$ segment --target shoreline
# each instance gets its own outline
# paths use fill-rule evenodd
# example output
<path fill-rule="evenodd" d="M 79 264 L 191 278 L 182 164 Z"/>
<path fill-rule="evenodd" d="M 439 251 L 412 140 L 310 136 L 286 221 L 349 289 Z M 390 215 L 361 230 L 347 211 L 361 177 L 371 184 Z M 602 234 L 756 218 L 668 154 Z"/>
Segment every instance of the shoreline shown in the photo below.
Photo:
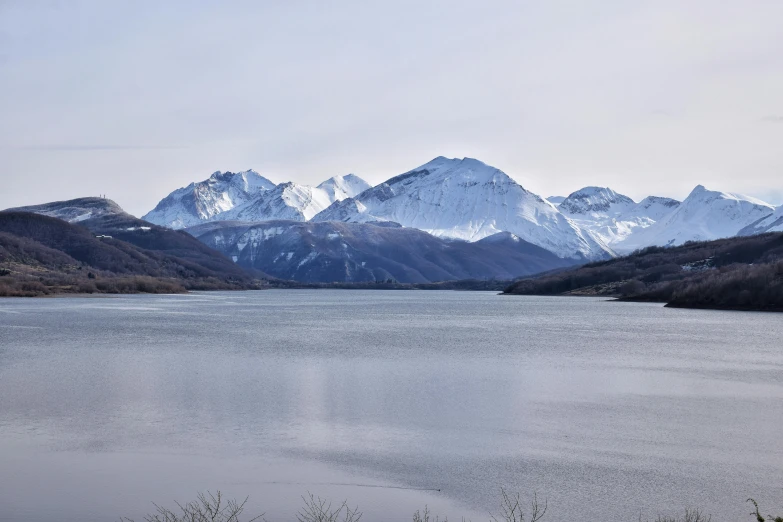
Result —
<path fill-rule="evenodd" d="M 170 293 L 148 293 L 144 292 L 124 293 L 57 293 L 29 296 L 0 296 L 0 299 L 35 299 L 39 298 L 50 299 L 75 298 L 84 299 L 107 299 L 133 295 L 162 296 L 178 296 L 192 294 L 199 292 L 236 292 L 278 290 L 355 290 L 378 291 L 443 291 L 466 292 L 494 292 L 494 289 L 440 288 L 420 287 L 416 284 L 384 287 L 351 287 L 346 284 L 337 284 L 333 286 L 324 286 L 318 282 L 311 285 L 306 283 L 301 285 L 281 286 L 270 286 L 261 288 L 199 290 L 189 290 L 184 292 Z M 626 303 L 653 303 L 662 305 L 666 308 L 677 309 L 734 312 L 750 312 L 783 313 L 782 308 L 764 309 L 741 307 L 712 307 L 699 305 L 689 306 L 663 301 L 644 299 L 630 299 L 612 295 L 564 294 L 555 295 L 537 294 L 514 294 L 501 291 L 494 295 L 501 296 L 524 297 L 533 297 L 604 298 L 601 302 Z M 437 287 L 437 283 L 421 284 L 428 286 L 433 285 Z"/>

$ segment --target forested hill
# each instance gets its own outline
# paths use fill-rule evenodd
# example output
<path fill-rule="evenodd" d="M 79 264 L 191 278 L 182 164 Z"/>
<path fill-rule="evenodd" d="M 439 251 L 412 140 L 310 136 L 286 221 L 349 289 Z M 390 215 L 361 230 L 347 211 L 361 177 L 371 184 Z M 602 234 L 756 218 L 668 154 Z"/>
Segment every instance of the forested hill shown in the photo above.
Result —
<path fill-rule="evenodd" d="M 142 222 L 130 226 L 123 216 L 104 216 L 95 220 L 120 220 L 113 229 L 107 222 L 105 230 L 111 230 L 112 234 L 97 234 L 81 224 L 72 224 L 57 218 L 26 212 L 8 212 L 0 212 L 0 296 L 29 296 L 62 293 L 129 293 L 144 292 L 159 293 L 183 292 L 190 289 L 234 289 L 254 287 L 254 277 L 217 252 L 212 250 L 183 233 L 170 231 Z"/>
<path fill-rule="evenodd" d="M 783 233 L 771 233 L 756 236 L 731 238 L 707 242 L 693 242 L 677 247 L 649 247 L 628 256 L 517 281 L 503 291 L 507 294 L 534 295 L 584 295 L 613 296 L 625 300 L 666 302 L 668 306 L 698 308 L 783 311 Z"/>

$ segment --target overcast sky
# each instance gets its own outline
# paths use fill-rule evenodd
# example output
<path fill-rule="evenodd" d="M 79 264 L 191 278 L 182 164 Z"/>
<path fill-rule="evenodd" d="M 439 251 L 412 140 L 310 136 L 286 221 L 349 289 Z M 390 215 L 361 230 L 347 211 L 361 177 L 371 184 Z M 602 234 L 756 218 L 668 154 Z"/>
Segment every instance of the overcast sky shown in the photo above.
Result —
<path fill-rule="evenodd" d="M 406 1 L 154 1 L 0 0 L 0 208 L 105 193 L 136 216 L 145 213 L 170 191 L 217 171 L 255 169 L 276 182 L 289 180 L 314 184 L 334 175 L 354 172 L 374 184 L 440 156 L 476 157 L 505 171 L 528 189 L 545 196 L 567 194 L 586 185 L 609 186 L 636 199 L 652 194 L 683 198 L 698 183 L 720 190 L 748 193 L 780 205 L 783 200 L 783 2 L 779 0 L 606 0 Z"/>

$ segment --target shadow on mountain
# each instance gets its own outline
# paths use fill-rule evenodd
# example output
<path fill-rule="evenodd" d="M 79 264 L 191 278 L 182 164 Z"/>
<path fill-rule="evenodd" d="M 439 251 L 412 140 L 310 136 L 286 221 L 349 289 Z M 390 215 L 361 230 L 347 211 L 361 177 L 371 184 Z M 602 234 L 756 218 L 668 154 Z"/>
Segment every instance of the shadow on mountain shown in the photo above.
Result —
<path fill-rule="evenodd" d="M 113 212 L 96 212 L 98 217 L 79 220 L 75 225 L 54 217 L 27 212 L 10 211 L 0 212 L 0 295 L 30 296 L 63 293 L 172 293 L 198 289 L 237 289 L 254 287 L 253 277 L 228 259 L 184 233 L 172 231 L 141 221 L 111 207 L 116 205 L 106 199 L 107 203 L 98 210 L 109 209 Z"/>
<path fill-rule="evenodd" d="M 243 268 L 259 270 L 276 278 L 307 283 L 421 283 L 473 279 L 483 280 L 498 279 L 508 280 L 554 268 L 572 266 L 574 261 L 561 259 L 549 251 L 522 240 L 513 234 L 501 233 L 473 243 L 455 240 L 445 240 L 422 231 L 387 222 L 369 223 L 270 221 L 258 223 L 238 222 L 210 222 L 186 230 L 208 246 L 232 258 Z"/>

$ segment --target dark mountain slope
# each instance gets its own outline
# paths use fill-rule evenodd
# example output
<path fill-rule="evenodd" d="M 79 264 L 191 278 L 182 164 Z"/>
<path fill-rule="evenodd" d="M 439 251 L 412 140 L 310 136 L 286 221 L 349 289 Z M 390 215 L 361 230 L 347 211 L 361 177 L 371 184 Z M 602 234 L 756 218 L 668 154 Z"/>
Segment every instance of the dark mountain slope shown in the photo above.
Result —
<path fill-rule="evenodd" d="M 31 213 L 0 211 L 0 295 L 37 295 L 53 293 L 94 292 L 119 293 L 152 292 L 180 292 L 190 289 L 224 289 L 252 287 L 254 283 L 246 273 L 216 252 L 210 256 L 222 259 L 236 272 L 229 274 L 177 257 L 166 252 L 144 249 L 115 237 L 98 237 L 85 227 L 68 223 L 60 219 Z"/>
<path fill-rule="evenodd" d="M 222 254 L 210 248 L 190 235 L 180 230 L 173 230 L 155 225 L 123 213 L 119 215 L 107 215 L 84 221 L 79 224 L 98 235 L 110 235 L 114 238 L 124 241 L 145 250 L 176 258 L 180 264 L 198 276 L 207 277 L 227 277 L 241 280 L 248 279 L 251 275 Z M 254 272 L 253 276 L 264 277 L 262 273 Z"/>
<path fill-rule="evenodd" d="M 677 247 L 650 247 L 621 258 L 516 281 L 506 289 L 504 293 L 526 295 L 598 295 L 613 296 L 628 300 L 665 302 L 672 306 L 703 308 L 757 310 L 783 310 L 783 233 L 772 233 L 755 236 L 731 238 L 707 242 L 693 242 Z"/>
<path fill-rule="evenodd" d="M 559 258 L 549 251 L 526 242 L 510 234 L 499 234 L 475 243 L 441 239 L 416 229 L 404 228 L 392 223 L 368 223 L 270 221 L 259 223 L 235 222 L 214 222 L 193 227 L 186 230 L 209 246 L 233 258 L 243 267 L 258 269 L 275 277 L 304 282 L 361 282 L 392 281 L 402 283 L 421 283 L 467 279 L 509 279 L 558 267 L 570 266 L 571 262 Z"/>
<path fill-rule="evenodd" d="M 59 219 L 25 212 L 1 212 L 0 217 L 0 231 L 21 238 L 27 239 L 63 253 L 78 262 L 93 268 L 121 274 L 125 273 L 151 275 L 160 275 L 160 258 L 143 252 L 129 244 L 109 239 L 103 240 L 97 238 L 88 229 L 67 223 Z"/>
<path fill-rule="evenodd" d="M 85 228 L 97 235 L 109 235 L 143 249 L 160 253 L 166 256 L 176 257 L 178 263 L 186 269 L 195 277 L 218 277 L 245 280 L 251 277 L 265 277 L 257 273 L 249 274 L 224 256 L 198 241 L 188 234 L 149 223 L 124 212 L 121 207 L 111 200 L 102 198 L 79 198 L 77 199 L 19 208 L 14 210 L 34 213 L 60 218 Z"/>

